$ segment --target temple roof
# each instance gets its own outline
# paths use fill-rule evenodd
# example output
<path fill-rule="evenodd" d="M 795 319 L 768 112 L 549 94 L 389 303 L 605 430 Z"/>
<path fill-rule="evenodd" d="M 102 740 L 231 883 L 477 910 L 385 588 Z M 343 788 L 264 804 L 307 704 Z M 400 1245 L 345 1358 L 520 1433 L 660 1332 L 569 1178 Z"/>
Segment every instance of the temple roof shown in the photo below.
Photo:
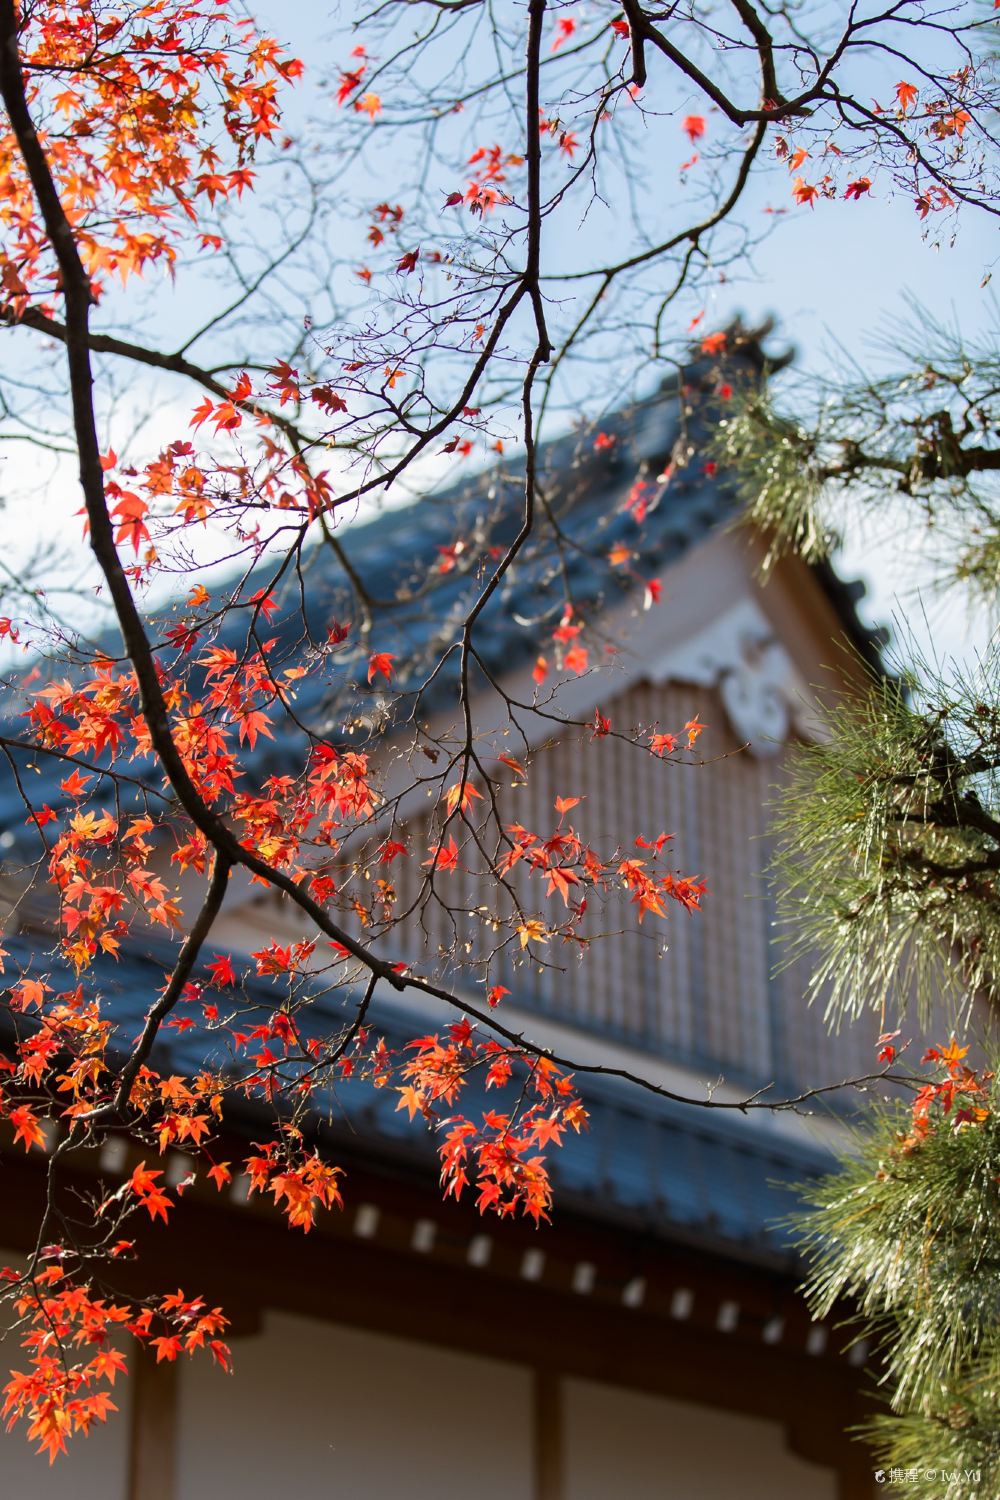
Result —
<path fill-rule="evenodd" d="M 704 458 L 704 432 L 717 413 L 717 362 L 700 359 L 678 381 L 601 422 L 599 443 L 593 427 L 568 433 L 539 450 L 539 478 L 564 544 L 529 545 L 507 575 L 484 613 L 478 641 L 487 668 L 500 676 L 532 659 L 561 613 L 567 580 L 579 613 L 590 620 L 636 585 L 607 568 L 607 553 L 619 542 L 640 551 L 645 577 L 661 573 L 739 514 L 734 486 Z M 553 1153 L 551 1165 L 558 1199 L 589 1215 L 772 1264 L 792 1263 L 787 1232 L 776 1226 L 793 1208 L 793 1198 L 778 1185 L 801 1181 L 832 1165 L 824 1149 L 757 1121 L 681 1106 L 604 1078 L 581 1083 L 592 1128 Z M 516 536 L 523 513 L 523 460 L 517 459 L 441 490 L 419 505 L 392 509 L 335 533 L 370 595 L 387 602 L 377 610 L 372 648 L 395 653 L 403 690 L 424 679 L 427 668 L 454 639 L 493 559 Z M 348 1079 L 322 1104 L 333 1149 L 341 1141 L 425 1173 L 433 1171 L 433 1140 L 396 1111 L 393 1092 Z M 146 952 L 136 952 L 134 936 L 115 963 L 102 958 L 87 978 L 105 995 L 125 1047 L 138 1032 L 171 964 L 152 941 Z M 828 565 L 814 570 L 849 639 L 868 662 L 877 662 L 882 638 L 857 616 L 863 586 L 841 581 Z M 331 557 L 329 570 L 312 563 L 306 609 L 311 632 L 318 637 L 351 606 L 344 576 Z M 57 990 L 75 988 L 76 978 L 47 936 L 9 933 L 3 938 L 14 964 L 27 962 Z M 0 780 L 0 843 L 13 864 L 38 851 L 10 770 Z M 153 1062 L 181 1073 L 204 1066 L 207 1038 L 199 1028 L 162 1033 Z M 278 640 L 275 659 L 281 665 L 309 654 L 292 586 L 265 632 Z M 299 731 L 289 724 L 278 743 L 261 737 L 242 758 L 249 779 L 258 781 L 294 760 Z M 339 734 L 322 671 L 303 678 L 295 712 L 319 733 Z M 13 753 L 23 772 L 32 764 L 31 789 L 35 800 L 59 807 L 65 765 L 24 751 Z M 382 1005 L 377 1023 L 390 1045 L 404 1045 L 415 1022 Z M 353 1015 L 352 995 L 317 1001 L 316 1023 L 329 1029 Z M 219 639 L 236 647 L 245 640 L 246 611 L 233 610 L 223 622 Z M 243 998 L 270 1013 L 279 993 L 262 981 L 249 980 Z M 372 696 L 365 680 L 366 654 L 344 660 L 361 696 Z M 761 356 L 750 340 L 740 358 L 753 379 Z M 638 481 L 645 515 L 640 528 L 630 498 Z M 436 677 L 435 694 L 454 692 L 448 669 Z M 162 611 L 151 620 L 154 636 L 172 621 Z M 257 572 L 242 590 L 244 599 L 261 586 Z"/>
<path fill-rule="evenodd" d="M 489 672 L 500 677 L 533 660 L 562 615 L 568 586 L 578 618 L 590 621 L 637 589 L 634 575 L 608 567 L 608 554 L 618 543 L 638 553 L 644 578 L 658 576 L 707 538 L 738 518 L 740 503 L 734 484 L 705 457 L 709 430 L 720 414 L 718 361 L 701 356 L 647 399 L 626 406 L 599 424 L 579 427 L 538 448 L 538 478 L 550 519 L 538 516 L 539 536 L 524 548 L 479 618 L 475 646 Z M 384 508 L 376 516 L 337 528 L 336 541 L 378 605 L 369 640 L 345 655 L 343 665 L 311 672 L 296 686 L 295 715 L 315 732 L 335 740 L 342 737 L 346 697 L 330 693 L 331 674 L 344 680 L 354 707 L 370 707 L 381 695 L 366 682 L 369 648 L 395 656 L 394 710 L 379 701 L 380 729 L 391 731 L 390 712 L 407 712 L 407 692 L 417 688 L 460 633 L 462 621 L 496 560 L 515 538 L 523 520 L 523 456 L 422 496 L 419 504 Z M 331 622 L 351 617 L 355 602 L 342 566 L 318 545 L 309 557 L 305 611 L 312 640 L 324 640 Z M 268 653 L 273 669 L 309 661 L 314 650 L 303 627 L 298 578 L 287 578 L 277 591 L 279 609 L 257 632 L 277 645 Z M 868 628 L 856 612 L 865 585 L 840 579 L 830 565 L 819 564 L 812 569 L 842 624 L 844 637 L 866 662 L 878 665 L 885 632 Z M 241 766 L 249 783 L 286 768 L 306 741 L 290 721 L 276 740 L 259 737 L 254 747 L 241 747 Z M 24 824 L 24 810 L 12 775 L 0 776 L 0 850 L 35 848 L 36 832 Z M 261 564 L 238 591 L 244 606 L 227 612 L 215 642 L 241 652 L 247 644 L 248 600 L 275 571 Z M 731 330 L 730 379 L 756 380 L 762 359 L 758 336 Z M 64 766 L 39 759 L 30 781 L 35 798 L 58 809 Z M 455 695 L 459 659 L 454 651 L 420 701 L 424 713 Z M 177 648 L 165 649 L 163 632 L 177 619 L 173 610 L 159 610 L 149 620 L 151 635 L 165 664 Z M 641 485 L 642 524 L 628 499 Z M 110 634 L 100 645 L 113 659 L 121 648 Z M 29 752 L 12 752 L 21 769 L 35 759 Z"/>
<path fill-rule="evenodd" d="M 768 1266 L 793 1268 L 797 1259 L 785 1221 L 796 1205 L 790 1187 L 831 1169 L 834 1158 L 820 1144 L 775 1131 L 765 1120 L 668 1101 L 612 1078 L 578 1075 L 576 1082 L 590 1117 L 589 1129 L 566 1137 L 547 1157 L 559 1209 Z M 374 1089 L 369 1081 L 353 1077 L 314 1094 L 312 1118 L 326 1154 L 336 1161 L 340 1150 L 377 1164 L 390 1162 L 431 1183 L 437 1173 L 433 1133 L 398 1109 L 395 1089 Z M 169 951 L 144 956 L 124 948 L 117 962 L 101 956 L 86 976 L 99 990 L 118 1026 L 118 1045 L 124 1049 L 140 1034 L 147 1010 L 164 985 L 170 969 Z M 162 1030 L 149 1063 L 162 1073 L 188 1076 L 211 1064 L 225 1071 L 226 1055 L 222 1036 L 197 1025 L 185 1030 Z M 44 940 L 26 933 L 3 936 L 9 968 L 31 962 L 33 975 L 60 991 L 73 991 L 79 980 L 59 951 L 44 952 Z M 326 1033 L 354 1018 L 356 994 L 323 995 L 299 1017 L 303 1028 Z M 282 994 L 269 981 L 250 978 L 238 990 L 242 1026 L 271 1015 Z M 391 1049 L 403 1049 L 421 1023 L 382 1001 L 372 1026 Z M 455 1107 L 472 1120 L 497 1100 L 471 1081 Z M 241 1119 L 248 1135 L 260 1130 L 264 1106 L 237 1103 L 229 1119 Z"/>

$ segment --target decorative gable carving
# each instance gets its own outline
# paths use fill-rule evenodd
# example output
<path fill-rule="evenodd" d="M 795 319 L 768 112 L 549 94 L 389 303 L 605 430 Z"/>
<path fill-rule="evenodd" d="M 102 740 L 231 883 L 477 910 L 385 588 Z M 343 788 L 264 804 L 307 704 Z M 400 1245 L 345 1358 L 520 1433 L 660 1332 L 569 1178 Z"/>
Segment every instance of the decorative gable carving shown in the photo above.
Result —
<path fill-rule="evenodd" d="M 656 685 L 674 682 L 718 690 L 731 729 L 738 740 L 748 742 L 750 752 L 761 759 L 777 755 L 792 731 L 804 737 L 817 738 L 818 724 L 809 704 L 809 687 L 757 601 L 745 595 L 698 633 L 681 642 L 675 642 L 647 663 L 646 675 Z"/>

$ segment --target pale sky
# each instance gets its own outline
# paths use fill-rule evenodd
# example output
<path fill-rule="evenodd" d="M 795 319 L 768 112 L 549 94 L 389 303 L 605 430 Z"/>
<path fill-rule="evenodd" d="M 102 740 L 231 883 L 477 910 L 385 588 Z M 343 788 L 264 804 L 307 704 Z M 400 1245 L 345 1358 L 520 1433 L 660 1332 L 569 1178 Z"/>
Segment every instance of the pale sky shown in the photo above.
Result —
<path fill-rule="evenodd" d="M 739 312 L 751 323 L 773 316 L 779 324 L 773 346 L 793 345 L 800 368 L 824 371 L 844 355 L 871 370 L 886 367 L 894 325 L 913 322 L 912 301 L 929 311 L 935 319 L 974 339 L 990 326 L 1000 335 L 1000 314 L 991 285 L 982 285 L 1000 255 L 995 223 L 984 216 L 965 215 L 954 245 L 936 248 L 922 237 L 911 199 L 881 195 L 855 202 L 824 203 L 813 209 L 789 207 L 786 180 L 775 173 L 757 179 L 747 199 L 747 218 L 779 203 L 789 208 L 774 234 L 758 248 L 745 280 L 717 287 L 705 313 L 704 327 L 723 327 Z M 870 622 L 908 621 L 921 645 L 961 657 L 985 644 L 989 625 L 980 617 L 969 618 L 960 600 L 941 600 L 931 593 L 897 595 L 898 549 L 892 541 L 874 542 L 870 533 L 849 538 L 838 568 L 845 577 L 864 577 L 870 592 L 863 609 Z M 291 8 L 282 0 L 260 0 L 253 10 L 302 57 L 346 61 L 355 40 L 345 22 L 358 10 L 348 2 L 331 8 L 341 16 L 343 43 L 331 38 L 330 8 L 314 1 Z M 594 237 L 614 232 L 612 215 L 588 226 Z M 691 108 L 705 108 L 692 96 Z"/>
<path fill-rule="evenodd" d="M 759 247 L 744 279 L 716 286 L 706 307 L 704 327 L 722 327 L 738 312 L 751 322 L 769 315 L 779 321 L 774 346 L 794 344 L 801 369 L 823 371 L 836 351 L 871 368 L 885 367 L 886 349 L 873 350 L 873 341 L 896 321 L 909 317 L 905 300 L 910 297 L 967 336 L 979 334 L 986 324 L 1000 325 L 991 289 L 981 285 L 997 252 L 995 232 L 984 216 L 966 215 L 955 245 L 937 249 L 922 241 L 911 200 L 876 192 L 874 199 L 801 208 L 780 199 L 787 210 L 772 237 Z M 3 449 L 3 485 L 8 504 L 3 521 L 6 565 L 16 567 L 41 527 L 73 535 L 79 502 L 71 468 L 18 445 Z M 918 638 L 929 633 L 944 653 L 965 651 L 985 634 L 982 621 L 971 630 L 960 606 L 925 595 L 926 628 L 913 598 L 896 599 L 894 588 L 896 547 L 873 548 L 870 537 L 850 537 L 840 568 L 846 576 L 864 575 L 870 587 L 869 615 L 885 621 L 894 613 L 914 619 Z M 347 59 L 353 39 L 330 40 L 329 8 L 314 1 L 290 7 L 285 0 L 261 0 L 249 8 L 310 65 L 330 57 L 329 76 Z M 156 410 L 153 430 L 167 438 L 186 426 L 190 402 L 178 391 L 178 405 Z M 746 215 L 761 214 L 788 182 L 771 174 L 761 179 L 749 196 Z M 613 233 L 613 212 L 602 221 L 599 210 L 577 235 L 584 240 Z M 130 394 L 138 412 L 152 399 L 140 372 Z M 39 504 L 39 481 L 44 478 L 44 505 Z M 315 90 L 320 72 L 312 65 L 312 85 Z"/>

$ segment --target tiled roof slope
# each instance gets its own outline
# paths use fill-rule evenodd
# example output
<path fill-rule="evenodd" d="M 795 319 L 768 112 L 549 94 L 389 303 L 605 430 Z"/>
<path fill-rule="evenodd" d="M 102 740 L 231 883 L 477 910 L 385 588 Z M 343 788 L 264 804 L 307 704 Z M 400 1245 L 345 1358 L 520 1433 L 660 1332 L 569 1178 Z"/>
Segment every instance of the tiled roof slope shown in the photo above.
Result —
<path fill-rule="evenodd" d="M 590 1117 L 590 1128 L 577 1136 L 570 1132 L 549 1160 L 557 1201 L 567 1210 L 770 1266 L 793 1266 L 795 1257 L 784 1223 L 796 1202 L 787 1187 L 819 1174 L 833 1165 L 829 1154 L 819 1146 L 756 1127 L 760 1122 L 665 1101 L 609 1078 L 577 1079 Z M 436 1171 L 434 1139 L 420 1121 L 410 1122 L 391 1089 L 375 1090 L 364 1080 L 344 1079 L 331 1093 L 315 1098 L 317 1119 L 323 1119 L 323 1146 L 335 1156 L 338 1146 L 356 1156 L 360 1148 L 375 1161 L 391 1160 L 431 1179 Z M 101 958 L 91 973 L 119 1026 L 120 1043 L 124 1048 L 140 1033 L 146 1011 L 165 981 L 170 961 L 125 951 L 117 963 Z M 198 1028 L 162 1033 L 150 1062 L 164 1072 L 193 1073 L 211 1060 L 222 1067 L 226 1057 L 217 1039 Z M 34 971 L 56 990 L 75 988 L 77 978 L 61 955 L 39 957 L 39 946 L 26 934 L 4 936 L 9 968 L 33 960 Z M 419 1024 L 384 1004 L 378 1010 L 378 1029 L 392 1049 L 404 1047 Z M 343 1009 L 325 995 L 302 1021 L 328 1032 L 353 1016 L 356 996 L 345 997 Z M 251 981 L 244 993 L 249 1013 L 261 1019 L 272 1011 L 279 992 L 264 981 Z M 471 1084 L 462 1096 L 461 1110 L 470 1116 L 497 1103 Z M 260 1121 L 249 1107 L 245 1124 L 250 1132 Z"/>
<path fill-rule="evenodd" d="M 595 446 L 594 430 L 572 432 L 541 447 L 538 457 L 539 481 L 565 542 L 558 552 L 541 518 L 539 543 L 526 547 L 479 618 L 476 646 L 490 671 L 500 676 L 532 659 L 560 619 L 568 583 L 579 616 L 591 620 L 635 583 L 607 565 L 608 552 L 619 542 L 640 552 L 643 576 L 655 577 L 738 513 L 738 499 L 726 476 L 705 463 L 705 431 L 718 416 L 718 361 L 701 358 L 687 367 L 681 380 L 603 420 L 601 430 L 614 443 Z M 417 505 L 385 510 L 371 520 L 340 529 L 336 536 L 371 596 L 386 603 L 376 611 L 370 648 L 396 656 L 397 688 L 414 690 L 453 640 L 499 549 L 509 547 L 523 520 L 523 460 L 517 459 L 429 495 Z M 305 606 L 313 638 L 324 640 L 331 621 L 349 618 L 353 604 L 345 576 L 333 556 L 311 558 Z M 855 609 L 864 585 L 841 581 L 828 565 L 815 571 L 843 624 L 844 634 L 868 662 L 877 662 L 882 635 L 863 626 Z M 280 593 L 281 608 L 259 632 L 278 641 L 270 658 L 277 667 L 309 658 L 295 580 Z M 343 700 L 332 707 L 328 671 L 311 672 L 298 686 L 295 714 L 315 731 L 337 739 L 344 716 Z M 257 782 L 295 761 L 299 732 L 289 722 L 275 741 L 263 737 L 240 753 L 245 776 Z M 5 848 L 34 839 L 10 773 L 0 777 L 0 834 L 6 833 Z M 756 378 L 764 360 L 757 339 L 736 330 L 731 378 Z M 37 797 L 57 807 L 63 768 L 40 762 L 30 784 Z M 454 653 L 421 701 L 424 712 L 454 693 L 458 662 Z M 246 609 L 230 613 L 218 640 L 238 651 L 246 647 Z M 348 667 L 364 705 L 373 701 L 365 679 L 368 652 L 360 651 Z M 648 509 L 640 529 L 625 502 L 638 478 Z M 451 571 L 440 570 L 442 555 L 460 539 L 463 547 Z M 241 597 L 250 598 L 270 571 L 261 567 L 244 588 Z M 115 640 L 105 647 L 112 656 L 119 649 Z M 154 638 L 163 617 L 151 621 Z M 33 757 L 14 753 L 24 766 Z"/>

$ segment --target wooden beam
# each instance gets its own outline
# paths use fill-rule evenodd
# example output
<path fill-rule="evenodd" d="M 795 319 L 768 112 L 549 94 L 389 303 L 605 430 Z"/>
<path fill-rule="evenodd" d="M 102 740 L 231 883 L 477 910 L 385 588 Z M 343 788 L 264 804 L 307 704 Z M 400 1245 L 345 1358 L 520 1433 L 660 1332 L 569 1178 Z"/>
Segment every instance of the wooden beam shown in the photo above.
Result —
<path fill-rule="evenodd" d="M 854 1451 L 849 1454 L 839 1469 L 838 1478 L 838 1500 L 873 1500 L 878 1493 L 879 1488 L 874 1479 L 876 1467 L 872 1456 L 855 1443 L 852 1447 Z"/>
<path fill-rule="evenodd" d="M 564 1500 L 562 1396 L 561 1383 L 558 1374 L 547 1369 L 536 1369 L 533 1378 L 533 1442 L 534 1500 Z"/>
<path fill-rule="evenodd" d="M 129 1439 L 127 1500 L 174 1500 L 178 1426 L 178 1367 L 176 1363 L 165 1361 L 157 1364 L 152 1350 L 137 1344 L 130 1360 L 131 1386 L 131 1421 Z"/>
<path fill-rule="evenodd" d="M 468 1247 L 483 1221 L 451 1204 L 436 1204 L 434 1251 L 417 1255 L 412 1247 L 414 1221 L 427 1212 L 428 1196 L 407 1183 L 359 1170 L 351 1175 L 356 1204 L 378 1206 L 373 1233 L 358 1236 L 358 1208 L 336 1217 L 306 1240 L 291 1234 L 279 1216 L 192 1190 L 174 1210 L 169 1236 L 143 1227 L 140 1262 L 114 1268 L 123 1294 L 191 1281 L 209 1304 L 221 1303 L 239 1333 L 257 1328 L 265 1307 L 480 1354 L 499 1326 L 504 1336 L 490 1343 L 491 1356 L 534 1369 L 555 1367 L 543 1351 L 558 1349 L 558 1375 L 599 1381 L 780 1423 L 792 1450 L 840 1475 L 841 1500 L 858 1500 L 868 1492 L 863 1457 L 844 1433 L 868 1414 L 859 1372 L 835 1352 L 807 1353 L 808 1316 L 788 1277 L 610 1228 L 575 1225 L 566 1214 L 547 1238 L 544 1280 L 523 1278 L 525 1248 L 538 1247 L 537 1232 L 509 1222 L 493 1228 L 487 1266 L 469 1264 Z M 12 1248 L 32 1248 L 44 1200 L 45 1178 L 28 1158 L 3 1157 L 9 1208 L 4 1234 Z M 730 1332 L 718 1328 L 718 1308 L 726 1299 L 739 1301 L 739 1322 Z M 572 1287 L 579 1261 L 594 1264 L 598 1274 L 584 1297 Z M 640 1275 L 647 1287 L 640 1307 L 624 1304 L 621 1288 Z M 683 1315 L 675 1310 L 677 1286 L 691 1292 L 691 1307 Z M 781 1339 L 764 1339 L 763 1332 L 780 1315 Z M 161 1500 L 155 1491 L 133 1491 L 129 1500 Z M 66 1171 L 66 1185 L 87 1184 L 87 1176 Z M 425 1313 L 430 1304 L 439 1310 L 431 1325 Z M 484 1297 L 488 1286 L 489 1318 L 485 1324 Z"/>

